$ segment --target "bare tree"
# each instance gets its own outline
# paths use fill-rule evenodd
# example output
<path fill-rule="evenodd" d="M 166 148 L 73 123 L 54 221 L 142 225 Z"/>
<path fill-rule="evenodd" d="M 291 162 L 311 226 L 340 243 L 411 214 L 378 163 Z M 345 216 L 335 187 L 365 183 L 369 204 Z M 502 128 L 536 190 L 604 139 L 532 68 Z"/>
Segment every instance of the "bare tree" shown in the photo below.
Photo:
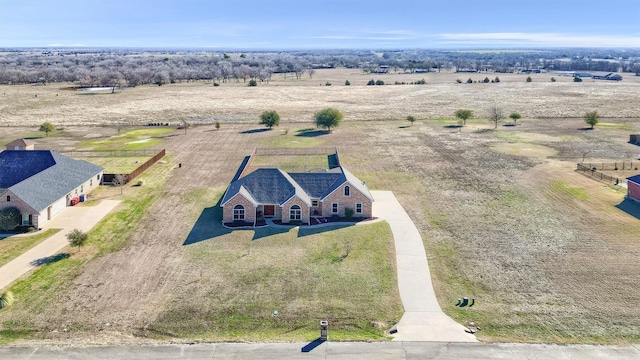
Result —
<path fill-rule="evenodd" d="M 309 68 L 307 71 L 308 74 L 310 79 L 312 79 L 316 72 L 316 70 L 312 68 Z"/>
<path fill-rule="evenodd" d="M 493 123 L 494 121 L 494 128 L 498 129 L 497 128 L 498 122 L 502 119 L 506 118 L 505 117 L 503 110 L 496 105 L 495 105 L 491 107 L 490 106 L 488 113 L 488 117 Z"/>
<path fill-rule="evenodd" d="M 126 175 L 122 174 L 116 174 L 112 180 L 112 184 L 115 186 L 120 187 L 121 195 L 123 194 L 123 186 L 126 184 L 127 180 Z"/>

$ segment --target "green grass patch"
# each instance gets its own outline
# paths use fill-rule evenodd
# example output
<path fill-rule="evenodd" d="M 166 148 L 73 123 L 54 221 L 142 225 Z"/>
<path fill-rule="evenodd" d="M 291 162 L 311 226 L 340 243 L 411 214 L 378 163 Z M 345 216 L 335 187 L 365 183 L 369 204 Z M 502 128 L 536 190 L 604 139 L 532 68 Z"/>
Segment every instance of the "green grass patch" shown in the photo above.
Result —
<path fill-rule="evenodd" d="M 251 230 L 226 231 L 215 221 L 210 225 L 213 238 L 183 247 L 185 255 L 193 266 L 201 270 L 201 277 L 196 277 L 167 302 L 165 308 L 150 327 L 150 334 L 161 334 L 203 341 L 309 341 L 318 337 L 318 320 L 330 319 L 331 338 L 337 340 L 374 340 L 385 339 L 384 331 L 398 321 L 403 312 L 397 288 L 393 239 L 389 225 L 385 222 L 340 228 L 286 230 L 270 228 Z"/>
<path fill-rule="evenodd" d="M 272 167 L 279 168 L 287 172 L 304 172 L 328 169 L 328 159 L 327 155 L 256 155 L 252 161 L 251 166 L 260 167 Z"/>
<path fill-rule="evenodd" d="M 48 230 L 29 236 L 11 236 L 0 240 L 0 267 L 11 261 L 26 251 L 60 231 L 60 229 L 48 229 Z"/>
<path fill-rule="evenodd" d="M 147 128 L 130 130 L 120 135 L 114 136 L 107 138 L 101 138 L 84 141 L 80 143 L 79 148 L 93 150 L 138 150 L 157 146 L 162 140 L 158 136 L 169 134 L 176 130 L 172 128 L 158 128 L 151 127 Z"/>
<path fill-rule="evenodd" d="M 109 157 L 86 157 L 81 159 L 91 163 L 105 168 L 105 173 L 120 174 L 128 174 L 149 160 L 153 156 L 149 155 L 150 156 L 131 156 Z"/>
<path fill-rule="evenodd" d="M 633 130 L 633 126 L 631 124 L 623 123 L 622 123 L 621 123 L 599 122 L 596 126 L 596 128 L 618 129 L 629 130 Z"/>
<path fill-rule="evenodd" d="M 493 133 L 497 138 L 506 140 L 512 142 L 531 142 L 519 136 L 516 133 L 512 132 L 501 131 L 497 131 Z"/>
<path fill-rule="evenodd" d="M 590 196 L 583 190 L 579 188 L 572 186 L 565 182 L 561 181 L 556 181 L 552 183 L 552 188 L 555 190 L 569 195 L 575 199 L 580 201 L 589 200 Z"/>
<path fill-rule="evenodd" d="M 271 147 L 294 148 L 298 148 L 315 147 L 323 145 L 325 141 L 322 136 L 330 136 L 323 131 L 315 129 L 301 129 L 294 131 L 288 131 L 286 134 L 282 131 L 272 131 L 273 135 L 261 142 L 261 146 Z"/>
<path fill-rule="evenodd" d="M 17 331 L 5 329 L 6 330 L 0 330 L 0 345 L 6 345 L 17 340 L 19 340 L 29 336 L 33 333 L 33 331 L 27 330 L 17 330 Z"/>

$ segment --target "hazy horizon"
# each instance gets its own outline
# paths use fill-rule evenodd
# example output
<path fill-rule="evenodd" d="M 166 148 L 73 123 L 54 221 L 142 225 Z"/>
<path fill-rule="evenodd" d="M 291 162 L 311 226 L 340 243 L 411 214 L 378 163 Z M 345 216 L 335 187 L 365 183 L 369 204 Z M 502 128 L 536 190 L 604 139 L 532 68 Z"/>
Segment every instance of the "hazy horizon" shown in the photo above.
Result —
<path fill-rule="evenodd" d="M 279 50 L 366 49 L 515 49 L 570 48 L 640 48 L 640 0 L 608 0 L 605 7 L 600 0 L 541 0 L 532 5 L 506 0 L 462 0 L 452 3 L 398 0 L 392 3 L 381 1 L 338 0 L 312 1 L 275 0 L 267 1 L 250 0 L 226 1 L 190 0 L 177 1 L 163 0 L 114 0 L 109 2 L 88 0 L 31 1 L 3 0 L 0 5 L 0 48 L 36 48 L 57 47 L 86 48 L 115 48 Z"/>

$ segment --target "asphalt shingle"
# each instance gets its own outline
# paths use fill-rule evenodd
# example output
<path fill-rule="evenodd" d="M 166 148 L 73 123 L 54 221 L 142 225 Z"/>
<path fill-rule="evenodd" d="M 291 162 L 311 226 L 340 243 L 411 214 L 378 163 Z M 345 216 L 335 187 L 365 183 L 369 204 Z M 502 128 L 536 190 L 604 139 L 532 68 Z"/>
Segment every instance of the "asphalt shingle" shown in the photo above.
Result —
<path fill-rule="evenodd" d="M 0 177 L 4 176 L 15 183 L 7 188 L 36 211 L 41 211 L 50 205 L 101 172 L 103 168 L 85 161 L 72 159 L 53 151 L 43 150 L 33 150 L 29 151 L 19 150 L 15 151 L 5 150 L 0 155 Z M 11 174 L 16 170 L 20 175 Z M 15 182 L 17 178 L 23 178 L 19 181 Z M 96 177 L 93 181 L 99 181 Z M 7 161 L 3 161 L 6 157 Z"/>

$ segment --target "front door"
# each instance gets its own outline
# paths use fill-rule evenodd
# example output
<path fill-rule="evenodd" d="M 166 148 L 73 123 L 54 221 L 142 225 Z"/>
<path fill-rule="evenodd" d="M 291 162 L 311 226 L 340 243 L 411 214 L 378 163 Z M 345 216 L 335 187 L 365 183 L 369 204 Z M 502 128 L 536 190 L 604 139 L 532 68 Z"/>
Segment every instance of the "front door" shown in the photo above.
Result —
<path fill-rule="evenodd" d="M 275 206 L 273 205 L 265 205 L 264 208 L 264 216 L 267 217 L 273 217 L 275 214 Z"/>

